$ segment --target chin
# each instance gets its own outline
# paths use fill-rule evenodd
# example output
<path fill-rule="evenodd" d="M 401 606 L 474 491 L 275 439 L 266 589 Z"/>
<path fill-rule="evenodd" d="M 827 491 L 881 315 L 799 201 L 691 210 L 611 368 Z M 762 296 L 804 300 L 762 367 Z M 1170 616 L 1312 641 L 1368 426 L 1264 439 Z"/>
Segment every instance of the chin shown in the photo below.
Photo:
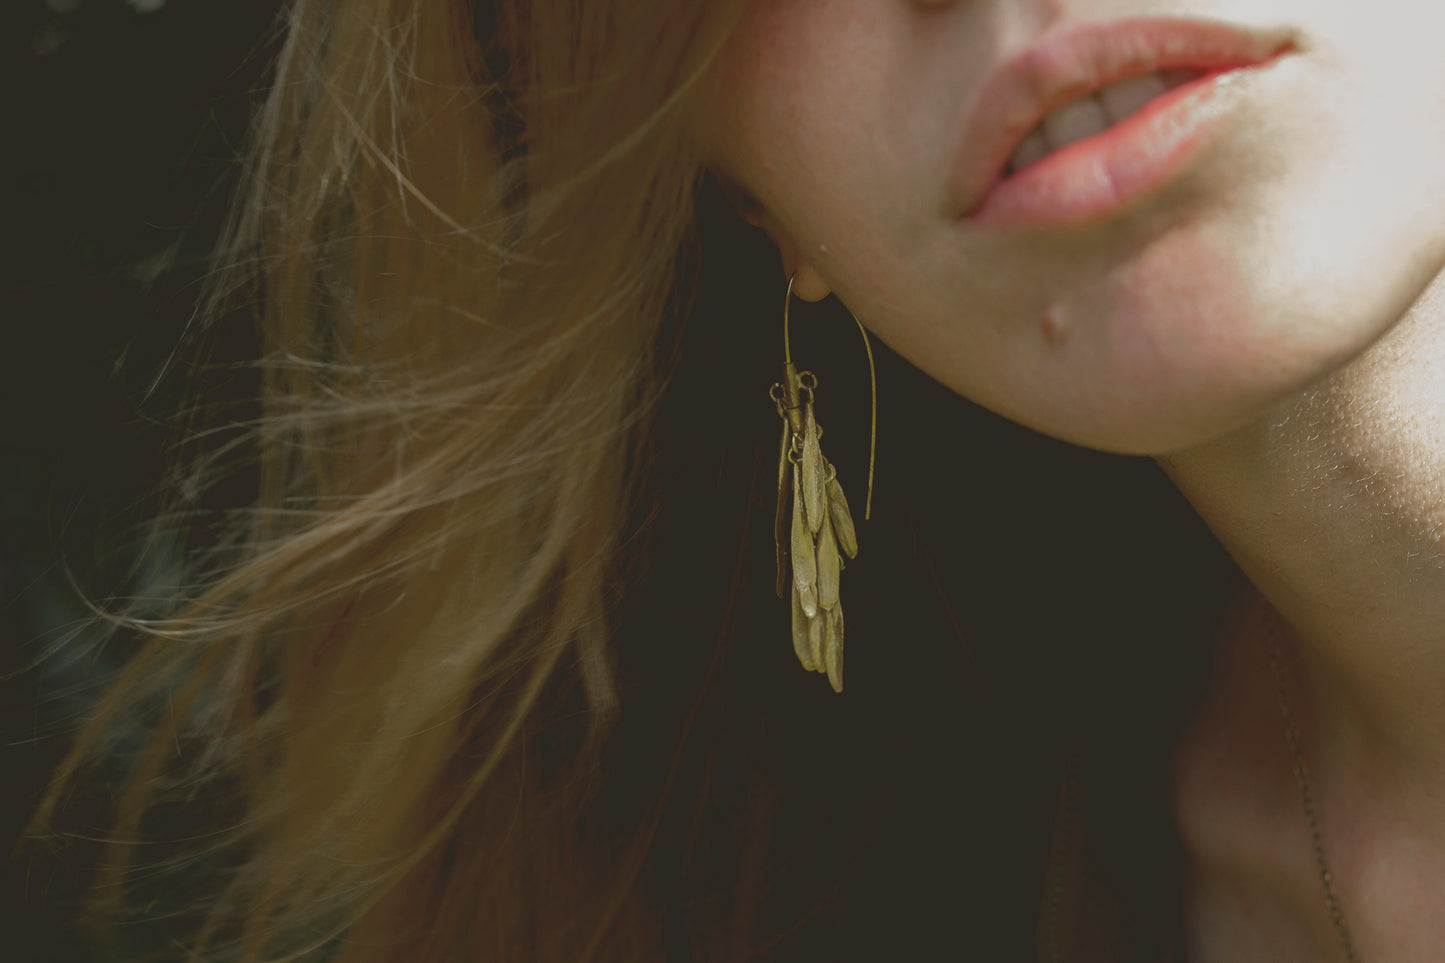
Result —
<path fill-rule="evenodd" d="M 1375 346 L 1388 339 L 1432 288 L 1445 292 L 1441 263 L 1418 257 L 1386 283 L 1365 291 L 1319 282 L 1310 299 L 1288 295 L 1251 299 L 1251 289 L 1240 282 L 1209 284 L 1210 271 L 1202 268 L 1186 283 L 1119 288 L 1129 296 L 1092 317 L 1079 316 L 1076 326 L 1093 332 L 1098 340 L 1081 352 L 1074 382 L 1066 391 L 1055 385 L 1046 410 L 1016 410 L 1009 415 L 1041 432 L 1075 444 L 1120 454 L 1162 456 L 1214 442 L 1248 427 L 1281 417 L 1293 399 L 1355 372 L 1369 370 Z"/>
<path fill-rule="evenodd" d="M 1014 418 L 1034 430 L 1062 441 L 1103 452 L 1132 456 L 1163 456 L 1196 447 L 1223 438 L 1257 421 L 1269 411 L 1270 406 L 1255 399 L 1229 399 L 1218 397 L 1141 397 L 1129 410 L 1114 412 L 1089 412 L 1087 422 L 1080 419 L 1080 412 L 1072 412 L 1068 418 L 1038 421 Z"/>
<path fill-rule="evenodd" d="M 1081 433 L 1078 437 L 1066 439 L 1076 444 L 1101 451 L 1130 456 L 1164 457 L 1219 441 L 1257 424 L 1268 416 L 1278 398 L 1225 399 L 1217 397 L 1140 404 L 1148 409 L 1146 417 L 1123 423 L 1100 425 L 1097 431 Z"/>

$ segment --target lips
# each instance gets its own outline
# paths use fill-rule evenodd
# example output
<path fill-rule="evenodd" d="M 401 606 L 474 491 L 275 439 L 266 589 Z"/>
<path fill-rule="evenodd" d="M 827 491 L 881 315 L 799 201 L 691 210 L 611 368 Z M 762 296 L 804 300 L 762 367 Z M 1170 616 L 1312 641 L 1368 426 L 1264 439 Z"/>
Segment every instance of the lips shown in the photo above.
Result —
<path fill-rule="evenodd" d="M 1010 160 L 1028 135 L 1051 114 L 1072 101 L 1128 79 L 1154 72 L 1184 69 L 1212 73 L 1259 65 L 1287 51 L 1293 45 L 1286 30 L 1251 30 L 1212 21 L 1171 18 L 1140 18 L 1070 25 L 1049 32 L 1035 45 L 1003 62 L 985 79 L 969 116 L 950 176 L 950 193 L 965 217 L 977 210 L 994 185 L 1009 173 Z"/>

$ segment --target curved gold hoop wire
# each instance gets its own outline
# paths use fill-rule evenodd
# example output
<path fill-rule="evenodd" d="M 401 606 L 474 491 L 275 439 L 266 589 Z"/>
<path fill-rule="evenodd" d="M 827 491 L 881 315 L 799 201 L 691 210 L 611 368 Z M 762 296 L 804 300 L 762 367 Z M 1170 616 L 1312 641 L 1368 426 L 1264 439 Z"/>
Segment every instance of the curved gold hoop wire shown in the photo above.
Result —
<path fill-rule="evenodd" d="M 870 448 L 867 489 L 865 504 L 865 520 L 871 519 L 871 501 L 874 478 L 874 470 L 876 451 L 877 405 L 876 370 L 870 341 L 866 329 L 851 310 L 849 312 L 862 336 L 868 360 L 870 373 L 871 413 L 870 430 Z M 784 322 L 785 362 L 791 365 L 790 332 L 789 312 L 792 292 L 796 275 L 790 275 L 785 295 Z"/>

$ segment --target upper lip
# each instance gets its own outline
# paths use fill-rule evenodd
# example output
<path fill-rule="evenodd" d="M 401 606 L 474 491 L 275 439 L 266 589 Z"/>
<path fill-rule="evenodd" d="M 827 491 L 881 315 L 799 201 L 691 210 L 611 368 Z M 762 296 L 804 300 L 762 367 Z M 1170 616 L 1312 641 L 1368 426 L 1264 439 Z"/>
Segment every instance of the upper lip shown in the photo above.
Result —
<path fill-rule="evenodd" d="M 1032 46 L 1000 63 L 985 79 L 970 110 L 952 174 L 953 194 L 971 213 L 1002 174 L 1022 139 L 1051 112 L 1075 99 L 1130 77 L 1170 68 L 1188 68 L 1211 71 L 1253 66 L 1271 59 L 1293 46 L 1290 34 L 1286 29 L 1250 29 L 1208 20 L 1172 18 L 1135 18 L 1111 21 L 1070 24 L 1049 31 Z"/>

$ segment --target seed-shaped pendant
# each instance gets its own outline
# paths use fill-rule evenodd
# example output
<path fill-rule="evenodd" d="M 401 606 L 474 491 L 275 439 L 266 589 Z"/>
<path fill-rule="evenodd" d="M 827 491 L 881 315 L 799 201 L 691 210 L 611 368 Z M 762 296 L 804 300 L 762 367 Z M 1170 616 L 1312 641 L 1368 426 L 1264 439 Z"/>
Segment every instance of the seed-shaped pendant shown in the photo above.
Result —
<path fill-rule="evenodd" d="M 839 547 L 848 558 L 856 558 L 858 550 L 854 525 L 842 487 L 836 477 L 836 471 L 829 465 L 829 477 L 826 488 L 829 513 L 837 539 Z"/>
<path fill-rule="evenodd" d="M 826 610 L 834 607 L 838 603 L 839 593 L 840 559 L 831 521 L 827 521 L 826 517 L 818 536 L 817 557 L 817 589 L 819 606 Z"/>
<path fill-rule="evenodd" d="M 802 609 L 810 619 L 818 614 L 816 588 L 816 560 L 813 539 L 805 519 L 801 493 L 802 485 L 799 472 L 795 472 L 793 478 L 794 497 L 791 542 L 791 559 L 794 581 L 798 590 Z"/>
<path fill-rule="evenodd" d="M 823 631 L 823 661 L 830 682 L 835 692 L 841 693 L 843 688 L 843 633 L 844 626 L 842 608 L 840 604 L 824 611 L 818 621 L 824 622 Z"/>
<path fill-rule="evenodd" d="M 787 598 L 790 581 L 788 566 L 789 515 L 788 511 L 789 499 L 792 493 L 792 482 L 793 466 L 788 456 L 792 445 L 791 428 L 786 418 L 782 418 L 782 439 L 780 445 L 777 485 L 777 499 L 774 529 L 776 564 L 777 565 L 775 589 L 779 599 Z"/>
<path fill-rule="evenodd" d="M 826 509 L 824 462 L 820 447 L 818 426 L 815 420 L 812 402 L 806 402 L 803 407 L 803 440 L 801 460 L 802 487 L 806 517 L 810 531 L 816 536 L 822 525 Z"/>
<path fill-rule="evenodd" d="M 790 592 L 792 617 L 791 623 L 793 644 L 795 653 L 803 667 L 809 671 L 814 671 L 819 668 L 813 660 L 809 633 L 811 621 L 803 610 L 799 593 L 795 584 Z"/>
<path fill-rule="evenodd" d="M 826 671 L 825 664 L 826 638 L 826 613 L 821 611 L 818 615 L 809 620 L 808 629 L 808 637 L 811 661 L 813 670 L 821 673 Z"/>

